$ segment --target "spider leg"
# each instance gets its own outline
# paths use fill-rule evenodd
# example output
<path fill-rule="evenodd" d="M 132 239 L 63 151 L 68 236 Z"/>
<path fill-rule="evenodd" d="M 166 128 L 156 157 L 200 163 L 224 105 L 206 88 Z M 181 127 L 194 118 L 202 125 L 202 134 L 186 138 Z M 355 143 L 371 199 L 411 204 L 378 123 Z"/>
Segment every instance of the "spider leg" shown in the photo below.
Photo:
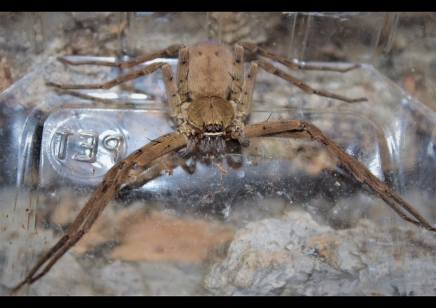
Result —
<path fill-rule="evenodd" d="M 129 175 L 129 179 L 117 193 L 117 198 L 123 198 L 124 195 L 130 194 L 136 190 L 141 190 L 146 183 L 161 177 L 165 174 L 172 175 L 175 169 L 180 168 L 190 175 L 194 173 L 196 169 L 196 156 L 192 156 L 192 161 L 188 164 L 186 159 L 183 158 L 175 151 L 158 158 L 143 167 L 135 168 Z"/>
<path fill-rule="evenodd" d="M 245 126 L 245 137 L 273 136 L 280 137 L 288 137 L 302 139 L 308 139 L 315 140 L 324 145 L 331 153 L 337 157 L 350 173 L 360 182 L 369 186 L 375 192 L 403 219 L 417 226 L 432 231 L 436 231 L 436 228 L 432 227 L 416 210 L 383 182 L 370 172 L 366 167 L 340 147 L 330 138 L 324 135 L 321 130 L 311 123 L 306 121 L 292 120 L 277 120 L 257 123 Z M 402 208 L 417 220 L 411 218 L 400 208 Z"/>
<path fill-rule="evenodd" d="M 188 55 L 187 48 L 183 45 L 171 45 L 171 46 L 156 53 L 151 55 L 142 56 L 125 62 L 114 63 L 110 62 L 84 61 L 78 62 L 72 62 L 62 58 L 59 60 L 69 65 L 94 64 L 106 65 L 113 64 L 126 64 L 126 66 L 118 65 L 110 65 L 113 66 L 130 67 L 143 62 L 149 61 L 162 56 L 167 56 L 179 52 L 177 74 L 176 79 L 174 79 L 173 73 L 168 63 L 162 62 L 157 62 L 149 64 L 142 68 L 117 77 L 104 83 L 98 84 L 59 84 L 52 82 L 48 82 L 47 85 L 60 89 L 109 89 L 115 86 L 130 80 L 153 73 L 158 69 L 161 69 L 167 95 L 171 118 L 175 123 L 179 125 L 183 122 L 181 108 L 182 103 L 187 102 L 188 90 L 187 80 L 188 72 Z"/>
<path fill-rule="evenodd" d="M 416 210 L 391 189 L 382 181 L 379 179 L 357 160 L 342 149 L 331 139 L 323 134 L 316 126 L 303 120 L 301 123 L 304 128 L 312 137 L 314 139 L 321 143 L 346 166 L 351 174 L 359 181 L 369 186 L 373 190 L 392 208 L 405 220 L 414 224 L 419 227 L 423 227 L 431 231 L 436 231 Z M 402 211 L 400 207 L 407 211 L 411 215 L 417 219 L 415 220 L 411 219 Z"/>
<path fill-rule="evenodd" d="M 326 91 L 314 89 L 307 84 L 303 82 L 271 64 L 262 60 L 258 60 L 254 63 L 256 63 L 269 73 L 273 74 L 293 84 L 301 89 L 308 94 L 315 94 L 317 95 L 344 101 L 349 103 L 362 102 L 369 101 L 366 97 L 357 98 L 355 99 L 349 98 L 345 96 L 339 95 Z"/>
<path fill-rule="evenodd" d="M 137 168 L 130 174 L 134 176 L 132 182 L 127 183 L 130 188 L 137 187 L 142 187 L 144 184 L 161 176 L 165 173 L 172 173 L 175 168 L 180 167 L 187 173 L 192 175 L 195 171 L 196 168 L 194 160 L 192 164 L 188 165 L 186 159 L 183 158 L 175 151 L 170 154 L 160 157 L 156 159 L 152 162 L 146 165 L 146 168 Z"/>
<path fill-rule="evenodd" d="M 95 84 L 59 84 L 52 82 L 48 82 L 46 85 L 55 87 L 61 89 L 109 89 L 124 82 L 135 79 L 141 76 L 147 75 L 152 73 L 161 67 L 163 69 L 164 66 L 170 66 L 164 62 L 156 62 L 146 66 L 142 68 L 128 73 L 117 77 L 105 83 Z"/>
<path fill-rule="evenodd" d="M 269 52 L 268 51 L 249 42 L 242 42 L 238 44 L 248 51 L 254 53 L 258 54 L 265 57 L 278 62 L 284 65 L 293 70 L 315 70 L 330 71 L 334 71 L 343 73 L 361 67 L 359 63 L 346 68 L 342 68 L 325 66 L 321 66 L 301 64 L 293 62 Z"/>
<path fill-rule="evenodd" d="M 61 256 L 71 248 L 85 234 L 89 231 L 95 221 L 122 184 L 126 183 L 131 170 L 140 166 L 144 166 L 167 153 L 177 150 L 187 145 L 187 138 L 182 134 L 175 132 L 161 136 L 131 154 L 124 160 L 114 165 L 106 174 L 102 182 L 95 191 L 64 235 L 52 248 L 39 259 L 22 282 L 17 285 L 10 293 L 15 294 L 23 285 L 31 284 L 45 275 Z M 35 276 L 35 275 L 41 267 L 41 272 Z"/>
<path fill-rule="evenodd" d="M 258 65 L 254 62 L 252 62 L 249 67 L 247 71 L 246 78 L 243 84 L 239 99 L 237 101 L 237 108 L 236 119 L 237 119 L 243 122 L 248 116 L 252 100 L 253 93 L 254 91 L 254 87 L 258 71 Z"/>
<path fill-rule="evenodd" d="M 244 69 L 244 50 L 243 46 L 235 45 L 233 59 L 234 57 L 234 68 L 232 78 L 233 79 L 231 91 L 231 100 L 235 102 L 239 100 L 244 82 L 244 75 L 243 77 Z"/>
<path fill-rule="evenodd" d="M 235 46 L 233 60 L 234 58 L 234 68 L 232 74 L 232 79 L 233 79 L 231 91 L 231 101 L 236 102 L 236 115 L 235 117 L 236 121 L 236 125 L 240 125 L 240 123 L 244 122 L 248 115 L 252 99 L 256 77 L 257 77 L 258 67 L 256 63 L 252 62 L 247 72 L 245 80 L 244 79 L 244 48 L 237 44 Z M 248 144 L 248 140 L 246 143 Z"/>
<path fill-rule="evenodd" d="M 240 97 L 233 99 L 237 104 L 236 120 L 243 122 L 248 116 L 252 99 L 254 88 L 259 66 L 269 73 L 277 76 L 295 85 L 307 93 L 332 98 L 350 103 L 369 101 L 366 97 L 357 98 L 355 99 L 321 90 L 314 89 L 307 84 L 269 63 L 262 60 L 258 60 L 251 63 L 247 71 L 245 82 L 240 76 L 238 80 L 234 79 L 232 89 L 232 98 L 237 93 Z M 235 48 L 235 63 L 237 63 L 237 54 L 243 60 L 240 49 Z M 240 82 L 236 82 L 240 79 L 243 83 L 241 91 L 237 92 L 240 86 Z M 239 72 L 239 68 L 237 71 L 235 65 L 235 71 Z M 234 76 L 239 76 L 238 74 L 234 74 Z"/>
<path fill-rule="evenodd" d="M 175 44 L 170 46 L 155 53 L 147 55 L 142 55 L 127 61 L 121 62 L 99 61 L 95 60 L 73 61 L 67 60 L 66 58 L 60 57 L 57 59 L 61 62 L 66 64 L 75 66 L 80 65 L 96 65 L 116 67 L 125 68 L 129 68 L 145 62 L 164 57 L 173 57 L 181 49 L 185 47 L 184 45 L 180 44 Z"/>
<path fill-rule="evenodd" d="M 187 101 L 189 88 L 188 90 L 188 79 L 189 57 L 188 50 L 187 48 L 183 46 L 184 47 L 179 50 L 178 62 L 177 73 L 177 83 L 178 93 L 180 97 L 180 101 L 179 104 Z"/>

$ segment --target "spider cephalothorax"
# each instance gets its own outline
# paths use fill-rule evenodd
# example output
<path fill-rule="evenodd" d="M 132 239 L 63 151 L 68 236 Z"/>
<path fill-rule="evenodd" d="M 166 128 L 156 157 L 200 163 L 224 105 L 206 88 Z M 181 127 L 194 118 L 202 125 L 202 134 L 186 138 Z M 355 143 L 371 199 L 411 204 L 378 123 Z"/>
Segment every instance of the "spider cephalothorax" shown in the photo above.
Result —
<path fill-rule="evenodd" d="M 225 140 L 230 138 L 238 140 L 242 146 L 248 146 L 249 143 L 247 139 L 243 137 L 243 130 L 241 129 L 243 123 L 235 119 L 235 114 L 233 105 L 225 98 L 217 97 L 203 97 L 190 103 L 187 112 L 187 121 L 181 125 L 179 131 L 187 136 L 188 140 L 188 146 L 180 153 L 184 156 L 191 154 L 196 144 L 200 142 L 201 147 L 203 154 L 218 154 L 224 152 Z"/>

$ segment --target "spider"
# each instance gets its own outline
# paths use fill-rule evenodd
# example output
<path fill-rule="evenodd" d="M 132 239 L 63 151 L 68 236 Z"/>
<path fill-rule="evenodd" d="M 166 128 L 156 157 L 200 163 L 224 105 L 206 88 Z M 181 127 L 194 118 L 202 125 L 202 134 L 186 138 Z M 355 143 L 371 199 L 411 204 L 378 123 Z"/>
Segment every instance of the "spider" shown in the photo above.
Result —
<path fill-rule="evenodd" d="M 419 227 L 432 231 L 436 231 L 416 210 L 354 158 L 348 154 L 311 122 L 292 119 L 271 120 L 248 125 L 243 125 L 249 114 L 255 82 L 259 67 L 269 73 L 277 76 L 296 86 L 307 93 L 331 98 L 351 103 L 368 101 L 365 97 L 354 99 L 313 88 L 270 63 L 261 59 L 251 62 L 244 78 L 244 52 L 250 52 L 280 63 L 292 70 L 329 70 L 343 73 L 361 67 L 354 65 L 344 69 L 320 66 L 297 64 L 273 54 L 249 42 L 236 43 L 233 54 L 228 47 L 212 41 L 202 41 L 189 47 L 179 44 L 172 45 L 151 55 L 145 55 L 123 62 L 87 61 L 72 62 L 63 58 L 58 59 L 67 65 L 101 65 L 128 68 L 162 57 L 179 57 L 176 77 L 167 62 L 155 62 L 102 84 L 66 84 L 62 85 L 50 82 L 46 85 L 60 89 L 108 89 L 125 82 L 154 72 L 160 68 L 164 80 L 169 107 L 169 115 L 178 128 L 176 132 L 165 134 L 133 152 L 122 161 L 118 162 L 106 173 L 102 182 L 95 191 L 61 239 L 46 253 L 39 259 L 24 279 L 12 290 L 13 294 L 25 285 L 30 285 L 48 273 L 54 264 L 89 231 L 95 221 L 116 192 L 127 180 L 131 170 L 143 166 L 168 153 L 178 151 L 179 155 L 186 158 L 194 154 L 195 150 L 199 150 L 202 156 L 220 156 L 225 150 L 227 140 L 234 140 L 244 147 L 249 146 L 249 139 L 253 137 L 281 137 L 314 140 L 325 146 L 358 181 L 368 186 L 377 194 L 403 219 Z M 409 213 L 413 218 L 409 217 L 405 212 Z"/>

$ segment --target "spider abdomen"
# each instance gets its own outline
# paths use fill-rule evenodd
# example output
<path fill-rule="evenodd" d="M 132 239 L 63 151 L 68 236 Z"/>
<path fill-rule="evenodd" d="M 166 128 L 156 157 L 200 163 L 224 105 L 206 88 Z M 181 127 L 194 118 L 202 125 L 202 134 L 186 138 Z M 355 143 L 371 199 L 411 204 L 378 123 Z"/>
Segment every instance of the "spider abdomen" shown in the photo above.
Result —
<path fill-rule="evenodd" d="M 189 96 L 194 100 L 200 97 L 208 96 L 227 97 L 232 83 L 233 63 L 233 53 L 225 46 L 212 41 L 205 42 L 201 42 L 190 47 L 189 50 L 189 64 L 188 87 Z"/>

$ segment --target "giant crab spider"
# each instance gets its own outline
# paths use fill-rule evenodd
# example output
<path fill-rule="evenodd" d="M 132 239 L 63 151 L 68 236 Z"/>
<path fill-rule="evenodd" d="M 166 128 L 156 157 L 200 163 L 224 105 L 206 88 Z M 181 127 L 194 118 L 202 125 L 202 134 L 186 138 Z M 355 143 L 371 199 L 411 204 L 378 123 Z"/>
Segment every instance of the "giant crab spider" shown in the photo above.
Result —
<path fill-rule="evenodd" d="M 57 261 L 89 231 L 95 221 L 122 184 L 126 182 L 130 171 L 139 166 L 143 166 L 168 153 L 180 150 L 179 153 L 183 158 L 192 155 L 195 148 L 200 147 L 203 153 L 218 155 L 223 152 L 225 145 L 224 140 L 233 139 L 245 147 L 249 146 L 249 139 L 253 137 L 281 137 L 314 140 L 318 142 L 339 159 L 342 165 L 360 182 L 367 185 L 377 194 L 404 220 L 427 230 L 436 231 L 416 210 L 357 160 L 351 156 L 310 122 L 292 119 L 273 120 L 247 125 L 243 124 L 249 113 L 255 82 L 259 67 L 271 74 L 278 76 L 309 94 L 313 94 L 352 103 L 368 101 L 365 97 L 354 99 L 328 92 L 315 89 L 268 62 L 261 60 L 252 61 L 244 78 L 244 51 L 254 53 L 280 63 L 292 70 L 326 70 L 345 72 L 360 67 L 356 65 L 343 69 L 294 63 L 247 42 L 240 43 L 235 46 L 233 54 L 226 46 L 210 41 L 203 41 L 189 47 L 179 44 L 172 45 L 151 55 L 142 56 L 123 62 L 88 61 L 72 62 L 63 58 L 59 60 L 70 65 L 93 64 L 129 68 L 158 58 L 178 56 L 178 66 L 175 78 L 167 62 L 155 62 L 102 84 L 66 84 L 62 85 L 51 82 L 47 85 L 60 89 L 108 89 L 125 82 L 154 72 L 160 68 L 164 80 L 171 118 L 178 127 L 178 131 L 163 135 L 137 150 L 115 165 L 107 172 L 102 181 L 67 231 L 53 247 L 39 259 L 24 279 L 11 292 L 16 293 L 22 286 L 33 283 L 45 275 Z"/>

